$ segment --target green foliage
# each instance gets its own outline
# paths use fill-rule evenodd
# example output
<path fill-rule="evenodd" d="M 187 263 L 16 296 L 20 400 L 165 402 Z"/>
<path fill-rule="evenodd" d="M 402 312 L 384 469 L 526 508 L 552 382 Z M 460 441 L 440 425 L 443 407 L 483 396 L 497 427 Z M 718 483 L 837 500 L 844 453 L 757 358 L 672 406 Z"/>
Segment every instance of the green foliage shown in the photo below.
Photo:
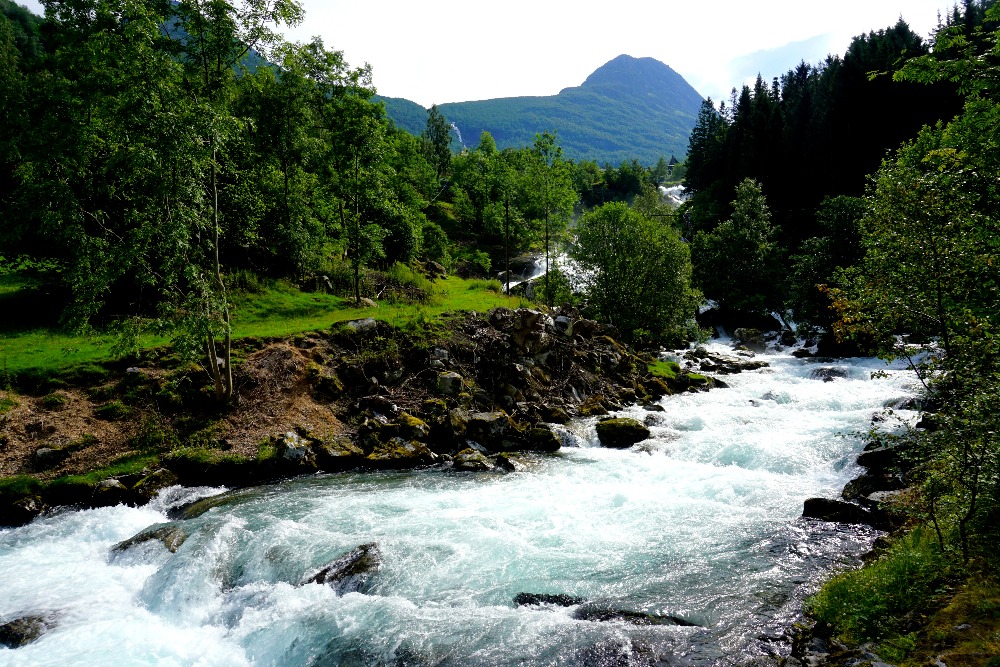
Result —
<path fill-rule="evenodd" d="M 19 405 L 19 403 L 13 396 L 5 395 L 0 398 L 0 416 L 10 411 Z"/>
<path fill-rule="evenodd" d="M 99 418 L 109 421 L 121 421 L 130 417 L 132 413 L 132 409 L 120 401 L 115 400 L 107 403 L 98 407 L 94 410 L 94 414 Z"/>
<path fill-rule="evenodd" d="M 820 591 L 807 601 L 807 612 L 821 623 L 832 629 L 836 636 L 853 643 L 891 638 L 897 633 L 903 613 L 927 603 L 946 576 L 945 562 L 934 540 L 924 531 L 918 529 L 908 535 L 898 539 L 882 557 L 863 568 L 838 575 L 826 583 Z"/>
<path fill-rule="evenodd" d="M 678 362 L 668 361 L 658 361 L 647 364 L 648 372 L 654 376 L 670 380 L 676 379 L 681 370 Z"/>
<path fill-rule="evenodd" d="M 62 408 L 68 403 L 68 399 L 65 394 L 54 392 L 43 397 L 42 402 L 43 406 L 47 409 L 54 410 Z"/>
<path fill-rule="evenodd" d="M 15 475 L 8 477 L 0 478 L 0 499 L 18 498 L 38 493 L 43 488 L 43 484 L 34 477 L 27 475 Z"/>
<path fill-rule="evenodd" d="M 732 217 L 711 230 L 698 233 L 693 240 L 691 252 L 695 268 L 696 281 L 708 298 L 716 300 L 722 309 L 731 313 L 747 315 L 766 315 L 773 310 L 780 310 L 782 304 L 781 285 L 782 266 L 780 249 L 775 239 L 776 230 L 771 223 L 770 211 L 760 185 L 751 179 L 745 179 L 736 189 Z"/>
<path fill-rule="evenodd" d="M 468 286 L 468 290 L 473 291 L 479 291 L 490 292 L 500 295 L 503 291 L 503 286 L 499 280 L 493 279 L 481 279 L 477 280 L 471 280 Z"/>
<path fill-rule="evenodd" d="M 624 336 L 631 337 L 636 330 L 648 329 L 667 340 L 677 341 L 687 320 L 693 317 L 697 296 L 690 285 L 691 263 L 688 247 L 674 228 L 662 222 L 652 221 L 621 203 L 610 203 L 582 216 L 577 229 L 577 240 L 571 254 L 584 270 L 585 279 L 584 290 L 600 315 L 606 320 L 617 326 Z"/>

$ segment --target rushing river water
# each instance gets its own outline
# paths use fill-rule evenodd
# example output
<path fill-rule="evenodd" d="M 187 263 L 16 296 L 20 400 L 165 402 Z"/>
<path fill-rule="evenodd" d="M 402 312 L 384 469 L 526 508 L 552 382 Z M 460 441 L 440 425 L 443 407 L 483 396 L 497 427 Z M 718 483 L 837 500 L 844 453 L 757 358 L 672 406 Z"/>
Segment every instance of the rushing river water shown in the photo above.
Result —
<path fill-rule="evenodd" d="M 652 425 L 653 438 L 627 451 L 598 448 L 591 419 L 572 424 L 565 438 L 576 443 L 516 474 L 458 473 L 436 469 L 400 473 L 338 474 L 299 479 L 242 493 L 237 501 L 183 522 L 190 537 L 174 554 L 152 541 L 112 558 L 108 548 L 152 524 L 166 522 L 169 507 L 191 497 L 192 490 L 171 489 L 147 507 L 67 511 L 0 533 L 0 621 L 32 613 L 52 614 L 57 626 L 37 641 L 17 650 L 0 649 L 0 666 L 116 665 L 211 666 L 234 665 L 679 665 L 738 664 L 751 657 L 788 650 L 777 638 L 795 615 L 804 593 L 822 574 L 855 558 L 871 542 L 871 531 L 798 519 L 805 497 L 834 496 L 857 471 L 854 458 L 862 444 L 850 434 L 867 429 L 874 412 L 913 393 L 912 375 L 899 369 L 873 380 L 870 373 L 886 368 L 878 360 L 850 360 L 824 364 L 768 354 L 772 367 L 725 378 L 731 388 L 665 398 L 665 412 L 623 411 Z M 384 561 L 366 593 L 337 594 L 330 586 L 300 583 L 305 575 L 360 544 L 378 542 Z M 674 615 L 698 626 L 633 626 L 622 621 L 575 620 L 573 607 L 515 606 L 511 600 L 518 592 L 571 594 L 617 609 Z M 842 368 L 848 376 L 827 383 L 810 376 L 818 366 Z"/>

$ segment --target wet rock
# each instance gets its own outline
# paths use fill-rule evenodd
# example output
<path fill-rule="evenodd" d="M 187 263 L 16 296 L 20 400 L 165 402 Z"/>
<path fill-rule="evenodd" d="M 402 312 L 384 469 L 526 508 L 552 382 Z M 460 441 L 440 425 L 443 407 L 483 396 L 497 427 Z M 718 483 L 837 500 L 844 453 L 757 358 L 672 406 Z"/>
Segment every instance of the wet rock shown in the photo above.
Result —
<path fill-rule="evenodd" d="M 884 491 L 894 491 L 903 489 L 905 485 L 899 477 L 891 474 L 876 474 L 866 473 L 847 483 L 842 492 L 842 497 L 846 500 L 858 500 L 863 499 L 874 493 Z"/>
<path fill-rule="evenodd" d="M 95 485 L 92 496 L 91 503 L 93 507 L 110 507 L 120 505 L 134 505 L 138 504 L 138 500 L 135 494 L 119 480 L 114 478 L 102 480 Z"/>
<path fill-rule="evenodd" d="M 802 359 L 807 358 L 811 358 L 815 355 L 811 351 L 805 348 L 801 348 L 793 351 L 792 353 L 792 357 Z"/>
<path fill-rule="evenodd" d="M 188 533 L 181 525 L 174 523 L 155 525 L 147 528 L 133 536 L 112 546 L 111 550 L 112 555 L 125 552 L 139 545 L 152 541 L 160 542 L 169 552 L 175 553 L 188 538 Z"/>
<path fill-rule="evenodd" d="M 276 456 L 279 465 L 286 471 L 293 473 L 299 473 L 312 472 L 318 469 L 317 458 L 310 441 L 293 431 L 289 431 L 284 434 L 275 438 Z"/>
<path fill-rule="evenodd" d="M 880 523 L 879 518 L 869 511 L 855 504 L 843 501 L 823 498 L 811 498 L 804 501 L 803 517 L 825 521 L 852 524 L 870 525 L 875 526 Z"/>
<path fill-rule="evenodd" d="M 573 612 L 573 617 L 580 620 L 603 622 L 612 621 L 620 621 L 634 625 L 644 626 L 659 625 L 672 625 L 690 627 L 697 627 L 697 624 L 677 616 L 651 613 L 620 609 L 600 603 L 591 603 L 582 605 Z"/>
<path fill-rule="evenodd" d="M 905 463 L 903 458 L 904 448 L 899 445 L 889 445 L 891 446 L 878 447 L 862 452 L 857 459 L 857 463 L 862 466 L 868 468 L 870 474 L 880 474 L 896 468 Z"/>
<path fill-rule="evenodd" d="M 377 572 L 383 559 L 377 543 L 368 543 L 359 546 L 306 578 L 302 584 L 315 583 L 329 585 L 340 595 L 352 592 L 363 592 L 371 579 Z"/>
<path fill-rule="evenodd" d="M 608 414 L 608 409 L 603 403 L 604 397 L 599 395 L 589 397 L 582 402 L 578 408 L 578 412 L 579 416 L 600 416 Z"/>
<path fill-rule="evenodd" d="M 19 497 L 11 497 L 5 496 L 0 499 L 0 526 L 7 526 L 14 527 L 24 525 L 30 522 L 49 507 L 41 496 L 30 494 Z"/>
<path fill-rule="evenodd" d="M 454 455 L 452 463 L 455 470 L 476 472 L 493 470 L 494 466 L 484 454 L 471 448 L 467 448 Z"/>
<path fill-rule="evenodd" d="M 424 440 L 430 436 L 431 430 L 430 426 L 422 420 L 403 411 L 395 421 L 382 427 L 381 434 L 385 437 L 399 437 L 409 440 Z"/>
<path fill-rule="evenodd" d="M 526 443 L 522 434 L 506 412 L 502 411 L 474 413 L 468 421 L 466 432 L 467 437 L 478 442 L 493 452 L 515 451 L 524 447 Z"/>
<path fill-rule="evenodd" d="M 0 645 L 12 649 L 20 648 L 35 641 L 48 631 L 54 627 L 54 618 L 38 615 L 26 615 L 4 623 L 0 627 Z"/>
<path fill-rule="evenodd" d="M 545 594 L 521 592 L 514 596 L 513 601 L 516 606 L 522 606 L 551 605 L 566 607 L 578 605 L 585 602 L 584 598 L 563 594 Z"/>
<path fill-rule="evenodd" d="M 534 451 L 551 452 L 558 451 L 561 447 L 561 441 L 551 429 L 540 426 L 529 429 L 527 436 L 528 448 Z"/>
<path fill-rule="evenodd" d="M 637 420 L 629 418 L 613 418 L 600 421 L 596 426 L 598 438 L 603 446 L 615 448 L 626 448 L 651 436 L 649 428 Z"/>
<path fill-rule="evenodd" d="M 217 507 L 223 507 L 240 502 L 253 496 L 255 492 L 251 489 L 245 489 L 215 495 L 200 499 L 169 510 L 166 515 L 173 520 L 187 520 L 196 518 Z"/>
<path fill-rule="evenodd" d="M 834 367 L 823 367 L 821 368 L 813 369 L 810 374 L 811 379 L 819 379 L 825 382 L 830 382 L 838 378 L 847 378 L 848 374 L 846 370 Z"/>
<path fill-rule="evenodd" d="M 766 344 L 762 333 L 760 330 L 752 328 L 736 328 L 733 333 L 733 342 L 736 347 L 741 346 L 751 351 L 758 353 L 764 352 L 766 348 Z"/>
<path fill-rule="evenodd" d="M 538 410 L 542 421 L 550 423 L 561 424 L 565 424 L 569 422 L 571 418 L 565 409 L 561 406 L 545 405 Z"/>
<path fill-rule="evenodd" d="M 179 481 L 176 475 L 170 471 L 164 468 L 159 468 L 140 479 L 132 488 L 133 492 L 139 497 L 148 501 L 155 497 L 161 490 L 176 485 Z"/>

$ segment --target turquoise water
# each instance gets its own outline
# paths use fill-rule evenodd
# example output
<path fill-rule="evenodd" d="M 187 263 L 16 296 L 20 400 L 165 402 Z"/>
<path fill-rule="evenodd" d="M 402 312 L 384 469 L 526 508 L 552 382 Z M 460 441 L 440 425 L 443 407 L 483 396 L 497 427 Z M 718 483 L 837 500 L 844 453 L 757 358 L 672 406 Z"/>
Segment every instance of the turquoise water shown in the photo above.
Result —
<path fill-rule="evenodd" d="M 857 471 L 853 459 L 861 445 L 851 434 L 868 428 L 873 412 L 914 392 L 910 373 L 890 369 L 887 378 L 871 380 L 871 372 L 886 367 L 875 359 L 836 362 L 849 376 L 828 383 L 809 377 L 817 364 L 769 354 L 770 368 L 725 378 L 732 388 L 663 399 L 663 414 L 630 408 L 621 414 L 650 420 L 653 438 L 626 451 L 597 448 L 592 419 L 573 423 L 563 437 L 575 445 L 537 460 L 524 472 L 467 474 L 438 469 L 411 472 L 317 476 L 259 488 L 183 524 L 190 537 L 174 555 L 154 541 L 112 558 L 108 547 L 153 524 L 166 522 L 169 507 L 218 490 L 170 490 L 150 506 L 64 512 L 0 534 L 0 621 L 35 612 L 53 615 L 57 626 L 37 642 L 16 650 L 0 649 L 0 665 L 198 665 L 636 665 L 739 664 L 752 657 L 788 651 L 778 636 L 795 617 L 803 595 L 822 574 L 852 561 L 873 538 L 870 531 L 798 519 L 805 497 L 834 496 Z M 618 609 L 679 616 L 699 627 L 647 626 L 576 620 L 573 607 L 516 607 L 511 600 L 519 592 L 571 594 Z M 384 562 L 365 593 L 338 595 L 328 585 L 299 585 L 306 575 L 362 543 L 378 542 Z"/>

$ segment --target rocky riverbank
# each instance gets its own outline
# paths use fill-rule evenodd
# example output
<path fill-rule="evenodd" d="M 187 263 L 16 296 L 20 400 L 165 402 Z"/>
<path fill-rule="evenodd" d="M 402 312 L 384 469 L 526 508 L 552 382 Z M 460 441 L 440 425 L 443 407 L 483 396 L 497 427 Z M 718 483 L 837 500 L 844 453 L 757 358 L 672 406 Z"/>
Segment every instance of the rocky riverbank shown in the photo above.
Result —
<path fill-rule="evenodd" d="M 497 308 L 487 313 L 457 313 L 444 322 L 397 328 L 373 319 L 351 321 L 331 330 L 280 340 L 243 340 L 237 348 L 236 399 L 223 409 L 211 405 L 207 373 L 160 350 L 123 368 L 120 364 L 76 379 L 39 380 L 10 397 L 15 406 L 1 417 L 0 471 L 5 478 L 0 494 L 0 524 L 17 526 L 58 505 L 86 507 L 145 503 L 161 489 L 174 484 L 244 486 L 302 474 L 360 469 L 402 469 L 427 465 L 447 465 L 459 470 L 513 470 L 524 464 L 524 457 L 558 450 L 562 443 L 552 427 L 578 416 L 605 415 L 629 404 L 649 404 L 668 394 L 725 385 L 697 369 L 725 375 L 766 365 L 747 351 L 730 359 L 709 359 L 695 351 L 686 369 L 622 345 L 614 328 L 583 318 L 571 309 L 538 310 Z M 601 439 L 611 446 L 627 446 L 643 438 L 644 425 L 633 420 L 611 420 L 600 428 Z"/>

